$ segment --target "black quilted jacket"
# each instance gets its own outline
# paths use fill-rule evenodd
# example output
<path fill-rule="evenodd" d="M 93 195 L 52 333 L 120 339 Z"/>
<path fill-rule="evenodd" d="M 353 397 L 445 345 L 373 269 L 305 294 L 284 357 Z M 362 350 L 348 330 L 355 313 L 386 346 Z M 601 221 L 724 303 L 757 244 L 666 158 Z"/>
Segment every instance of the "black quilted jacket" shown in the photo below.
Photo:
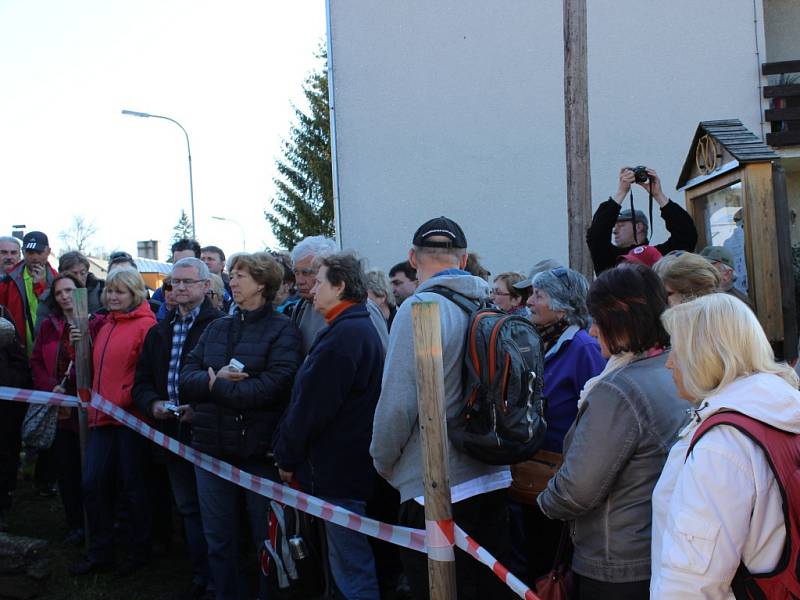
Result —
<path fill-rule="evenodd" d="M 252 311 L 237 310 L 235 314 L 217 320 L 210 324 L 188 356 L 181 371 L 180 384 L 181 399 L 193 405 L 195 412 L 192 423 L 192 445 L 195 449 L 221 458 L 236 459 L 267 456 L 270 449 L 273 433 L 288 402 L 294 377 L 302 359 L 300 334 L 288 318 L 275 312 L 269 303 L 262 308 Z M 243 381 L 235 382 L 217 378 L 211 391 L 208 386 L 208 367 L 216 371 L 229 363 L 232 357 L 240 361 L 249 377 Z"/>

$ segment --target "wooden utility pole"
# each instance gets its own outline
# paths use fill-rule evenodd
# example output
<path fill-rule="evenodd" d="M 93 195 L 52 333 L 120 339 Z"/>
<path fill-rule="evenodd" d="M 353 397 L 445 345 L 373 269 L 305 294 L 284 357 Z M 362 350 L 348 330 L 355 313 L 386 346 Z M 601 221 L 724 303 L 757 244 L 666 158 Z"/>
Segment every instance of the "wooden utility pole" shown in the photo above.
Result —
<path fill-rule="evenodd" d="M 73 301 L 75 308 L 75 318 L 71 325 L 83 333 L 81 338 L 76 345 L 75 361 L 77 394 L 80 400 L 87 403 L 91 401 L 92 369 L 91 343 L 88 330 L 88 305 L 87 290 L 83 288 L 78 288 L 73 291 Z M 85 457 L 88 440 L 88 420 L 87 409 L 78 406 L 79 437 L 81 460 L 82 467 L 85 468 Z M 87 518 L 84 511 L 84 523 L 85 539 L 87 547 L 89 543 L 89 531 Z"/>
<path fill-rule="evenodd" d="M 435 302 L 413 303 L 412 312 L 417 373 L 417 391 L 424 479 L 425 516 L 428 545 L 428 563 L 430 600 L 454 600 L 456 596 L 456 584 L 455 561 L 452 536 L 452 508 L 448 469 L 447 438 L 444 403 L 445 402 L 439 305 Z"/>
<path fill-rule="evenodd" d="M 592 212 L 588 104 L 587 13 L 586 0 L 563 0 L 564 74 L 565 124 L 569 257 L 570 267 L 591 279 L 593 271 L 591 260 L 585 240 L 586 231 L 590 225 Z"/>

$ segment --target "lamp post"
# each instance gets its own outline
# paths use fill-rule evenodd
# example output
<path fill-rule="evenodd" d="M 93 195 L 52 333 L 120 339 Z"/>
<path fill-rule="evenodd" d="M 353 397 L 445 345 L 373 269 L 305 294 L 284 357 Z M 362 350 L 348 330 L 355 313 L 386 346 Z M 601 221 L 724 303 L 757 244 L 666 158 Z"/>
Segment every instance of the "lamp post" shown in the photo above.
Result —
<path fill-rule="evenodd" d="M 167 120 L 177 125 L 183 132 L 186 138 L 188 158 L 190 193 L 190 198 L 192 225 L 192 237 L 196 240 L 195 217 L 195 213 L 193 195 L 192 160 L 188 133 L 182 125 L 177 121 L 167 116 L 153 114 L 142 112 L 127 110 L 121 110 L 122 114 L 132 116 L 144 118 L 155 118 Z"/>
<path fill-rule="evenodd" d="M 243 248 L 242 249 L 246 251 L 246 242 L 245 233 L 244 229 L 239 222 L 232 219 L 218 216 L 212 216 L 212 219 L 222 221 L 226 221 L 234 224 L 238 226 L 240 230 L 242 237 Z"/>

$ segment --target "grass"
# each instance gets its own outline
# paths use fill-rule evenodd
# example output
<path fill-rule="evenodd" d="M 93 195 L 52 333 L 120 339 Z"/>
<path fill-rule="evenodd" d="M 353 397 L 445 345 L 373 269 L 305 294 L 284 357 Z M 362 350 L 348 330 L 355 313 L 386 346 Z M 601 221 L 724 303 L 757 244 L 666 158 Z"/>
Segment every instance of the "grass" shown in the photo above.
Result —
<path fill-rule="evenodd" d="M 14 506 L 8 514 L 9 533 L 43 539 L 49 541 L 48 552 L 51 562 L 51 571 L 49 577 L 41 583 L 39 593 L 34 597 L 38 600 L 167 600 L 188 586 L 191 578 L 191 571 L 185 546 L 176 523 L 171 552 L 164 556 L 155 557 L 148 567 L 127 578 L 119 578 L 112 574 L 92 575 L 81 577 L 72 577 L 68 572 L 68 566 L 82 557 L 84 549 L 61 543 L 67 532 L 62 506 L 59 497 L 46 498 L 40 497 L 31 482 L 20 480 L 14 496 Z M 118 556 L 124 556 L 124 539 L 120 541 Z M 0 576 L 0 598 L 6 598 L 2 594 L 2 576 Z"/>

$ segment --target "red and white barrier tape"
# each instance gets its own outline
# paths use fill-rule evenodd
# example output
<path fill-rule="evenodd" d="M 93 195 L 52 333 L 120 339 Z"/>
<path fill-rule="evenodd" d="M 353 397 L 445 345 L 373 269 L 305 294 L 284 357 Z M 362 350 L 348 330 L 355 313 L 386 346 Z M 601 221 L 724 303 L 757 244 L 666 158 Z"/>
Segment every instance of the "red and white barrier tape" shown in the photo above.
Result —
<path fill-rule="evenodd" d="M 505 583 L 512 591 L 525 600 L 542 600 L 520 580 L 498 561 L 485 549 L 459 527 L 455 524 L 455 544 L 470 555 L 493 571 L 498 578 Z"/>
<path fill-rule="evenodd" d="M 425 520 L 426 530 L 427 552 L 430 559 L 443 562 L 449 562 L 455 560 L 453 548 L 455 542 L 454 537 L 454 522 L 451 519 L 447 520 Z"/>
<path fill-rule="evenodd" d="M 6 387 L 0 385 L 0 399 L 14 401 L 23 403 L 42 404 L 70 407 L 77 407 L 82 404 L 76 397 L 57 393 Z"/>
<path fill-rule="evenodd" d="M 383 523 L 354 513 L 315 497 L 263 478 L 249 474 L 225 462 L 193 449 L 158 431 L 123 409 L 93 393 L 90 406 L 107 414 L 155 443 L 201 468 L 250 491 L 285 504 L 322 519 L 378 539 L 406 548 L 429 554 L 436 560 L 451 560 L 453 543 L 489 568 L 523 600 L 540 600 L 535 594 L 491 555 L 451 521 L 426 521 L 426 532 L 411 528 Z M 84 405 L 76 397 L 53 393 L 0 386 L 0 400 L 74 407 Z M 429 545 L 425 540 L 433 540 Z"/>

